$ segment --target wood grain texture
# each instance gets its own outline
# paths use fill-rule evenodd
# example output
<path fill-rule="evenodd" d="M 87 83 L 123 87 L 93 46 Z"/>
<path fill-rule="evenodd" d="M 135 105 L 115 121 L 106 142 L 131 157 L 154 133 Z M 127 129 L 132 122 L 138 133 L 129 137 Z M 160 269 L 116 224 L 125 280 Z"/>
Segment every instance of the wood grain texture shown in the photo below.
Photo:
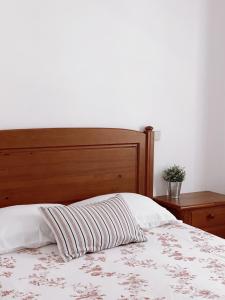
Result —
<path fill-rule="evenodd" d="M 152 197 L 153 193 L 153 179 L 154 161 L 154 138 L 153 127 L 149 126 L 145 128 L 146 140 L 146 182 L 146 195 L 150 197 Z"/>
<path fill-rule="evenodd" d="M 49 202 L 66 204 L 101 194 L 120 192 L 135 192 L 152 197 L 153 183 L 153 135 L 152 128 L 148 127 L 144 132 L 122 129 L 98 128 L 73 128 L 4 130 L 0 131 L 0 207 L 12 205 Z"/>

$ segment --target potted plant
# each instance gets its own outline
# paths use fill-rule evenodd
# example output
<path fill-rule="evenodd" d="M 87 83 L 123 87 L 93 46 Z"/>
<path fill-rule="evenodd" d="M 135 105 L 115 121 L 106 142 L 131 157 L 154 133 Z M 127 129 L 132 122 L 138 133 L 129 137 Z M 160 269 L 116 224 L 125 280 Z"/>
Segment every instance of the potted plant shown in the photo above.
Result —
<path fill-rule="evenodd" d="M 178 199 L 180 195 L 181 186 L 183 181 L 184 181 L 186 173 L 183 167 L 176 165 L 174 165 L 168 168 L 163 171 L 163 179 L 168 182 L 168 195 L 172 198 Z"/>

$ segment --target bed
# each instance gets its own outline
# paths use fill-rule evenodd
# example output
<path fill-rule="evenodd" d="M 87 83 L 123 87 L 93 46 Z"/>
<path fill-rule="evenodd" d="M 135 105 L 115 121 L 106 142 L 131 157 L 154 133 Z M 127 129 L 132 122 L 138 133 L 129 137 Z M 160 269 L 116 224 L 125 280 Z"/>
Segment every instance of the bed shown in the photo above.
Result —
<path fill-rule="evenodd" d="M 66 262 L 61 258 L 56 243 L 33 249 L 26 248 L 0 255 L 0 299 L 44 300 L 49 299 L 91 299 L 95 300 L 99 299 L 148 299 L 152 300 L 175 299 L 225 299 L 225 240 L 180 222 L 176 221 L 171 223 L 144 230 L 148 242 L 140 243 L 132 243 L 94 253 L 89 253 L 79 258 Z M 85 128 L 38 129 L 20 130 L 8 130 L 0 131 L 0 208 L 18 205 L 48 203 L 57 203 L 66 205 L 92 197 L 105 194 L 116 193 L 135 193 L 149 197 L 153 197 L 153 157 L 154 147 L 152 127 L 148 126 L 143 132 L 121 129 Z"/>

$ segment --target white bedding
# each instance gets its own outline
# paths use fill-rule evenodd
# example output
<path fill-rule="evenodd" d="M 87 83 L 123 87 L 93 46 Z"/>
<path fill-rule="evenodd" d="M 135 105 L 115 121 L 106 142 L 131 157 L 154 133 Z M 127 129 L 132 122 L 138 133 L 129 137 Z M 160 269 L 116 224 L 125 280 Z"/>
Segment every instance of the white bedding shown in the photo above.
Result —
<path fill-rule="evenodd" d="M 32 250 L 19 250 L 13 253 L 0 256 L 0 299 L 6 300 L 11 299 L 34 300 L 66 300 L 73 299 L 77 300 L 86 299 L 99 300 L 103 299 L 122 300 L 132 300 L 141 299 L 145 300 L 186 299 L 225 299 L 225 240 L 221 239 L 184 224 L 179 223 L 171 225 L 166 225 L 152 229 L 146 232 L 148 242 L 127 245 L 85 256 L 66 263 L 59 257 L 56 245 L 52 245 Z"/>

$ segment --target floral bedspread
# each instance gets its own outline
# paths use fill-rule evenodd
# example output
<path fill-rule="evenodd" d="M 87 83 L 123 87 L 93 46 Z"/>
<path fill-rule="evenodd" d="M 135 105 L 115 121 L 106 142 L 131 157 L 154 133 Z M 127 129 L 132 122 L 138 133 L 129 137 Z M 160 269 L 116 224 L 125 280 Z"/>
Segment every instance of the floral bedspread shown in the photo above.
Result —
<path fill-rule="evenodd" d="M 85 299 L 98 300 L 104 299 L 121 300 L 132 300 L 141 299 L 145 300 L 184 299 L 225 299 L 225 240 L 216 237 L 182 223 L 163 226 L 149 230 L 146 234 L 149 242 L 123 246 L 93 254 L 89 254 L 65 264 L 59 256 L 56 245 L 51 245 L 34 250 L 22 250 L 9 254 L 0 256 L 0 299 L 5 300 L 11 299 L 34 300 L 81 300 Z"/>

